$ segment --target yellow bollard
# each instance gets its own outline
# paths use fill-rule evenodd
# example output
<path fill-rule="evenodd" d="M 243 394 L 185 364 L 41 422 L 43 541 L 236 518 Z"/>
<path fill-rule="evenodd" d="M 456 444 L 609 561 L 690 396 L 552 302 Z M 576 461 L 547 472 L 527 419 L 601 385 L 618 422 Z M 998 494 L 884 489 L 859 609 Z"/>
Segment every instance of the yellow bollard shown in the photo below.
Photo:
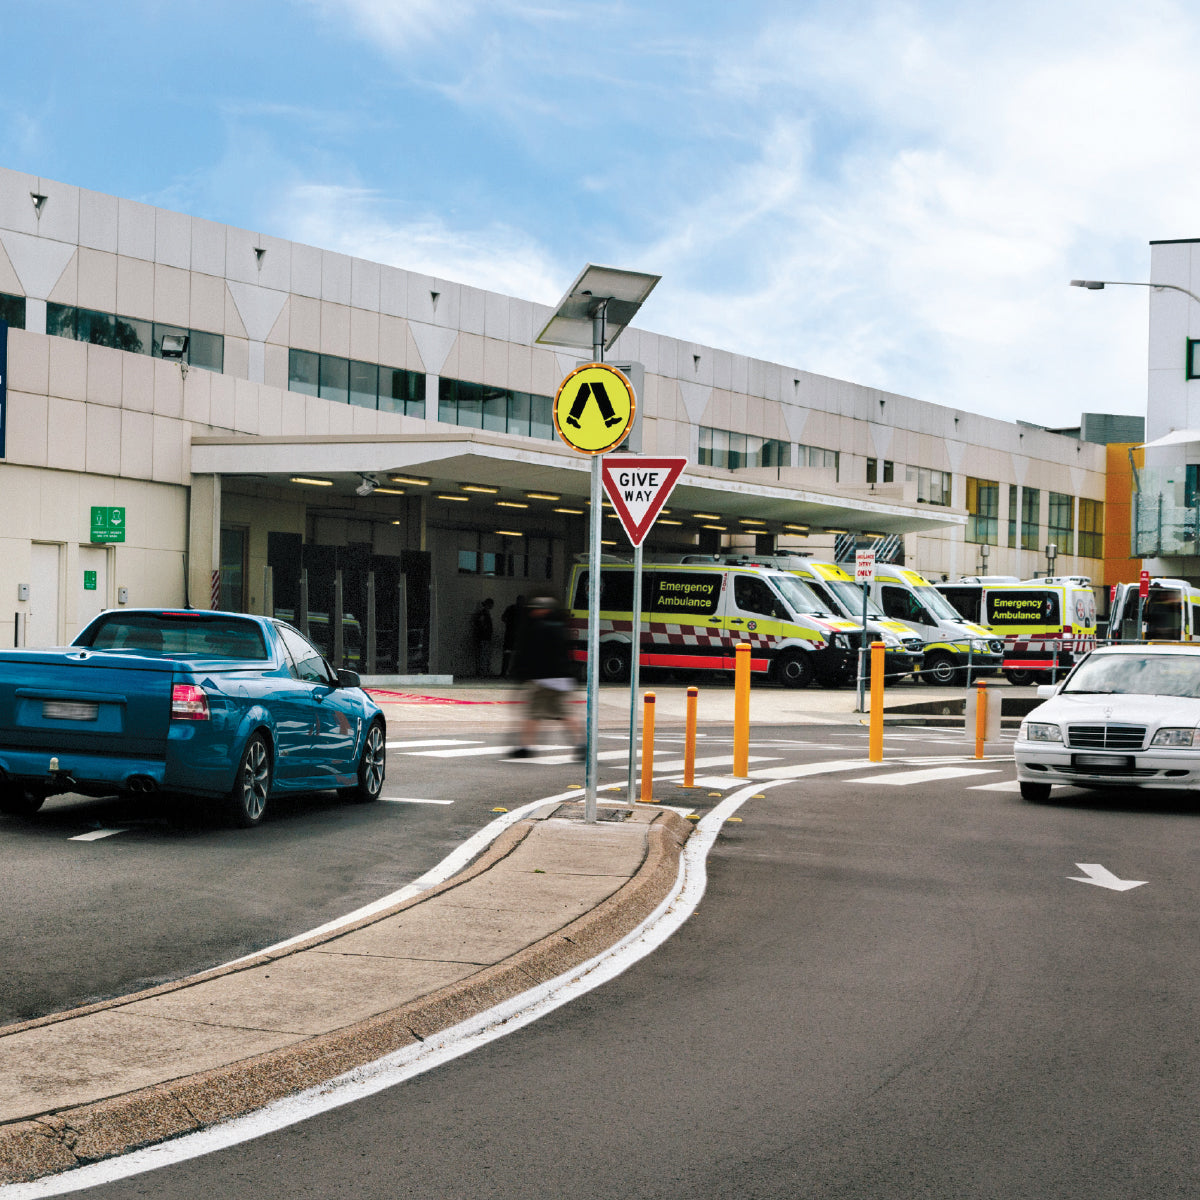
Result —
<path fill-rule="evenodd" d="M 880 762 L 883 758 L 883 723 L 884 705 L 883 701 L 885 669 L 885 648 L 883 642 L 872 642 L 870 649 L 870 708 L 869 731 L 869 762 Z"/>
<path fill-rule="evenodd" d="M 654 693 L 648 692 L 643 697 L 644 703 L 642 745 L 642 773 L 640 803 L 653 803 L 653 772 L 655 709 L 656 697 Z"/>
<path fill-rule="evenodd" d="M 698 688 L 690 686 L 687 690 L 685 748 L 683 787 L 690 788 L 694 786 L 695 753 L 696 749 Z"/>
<path fill-rule="evenodd" d="M 735 694 L 732 775 L 739 778 L 748 778 L 748 760 L 751 647 L 748 642 L 739 642 L 736 647 L 735 660 Z"/>
<path fill-rule="evenodd" d="M 986 739 L 988 694 L 986 680 L 978 680 L 976 684 L 977 688 L 976 699 L 975 744 L 975 758 L 981 760 L 984 756 L 984 748 Z"/>

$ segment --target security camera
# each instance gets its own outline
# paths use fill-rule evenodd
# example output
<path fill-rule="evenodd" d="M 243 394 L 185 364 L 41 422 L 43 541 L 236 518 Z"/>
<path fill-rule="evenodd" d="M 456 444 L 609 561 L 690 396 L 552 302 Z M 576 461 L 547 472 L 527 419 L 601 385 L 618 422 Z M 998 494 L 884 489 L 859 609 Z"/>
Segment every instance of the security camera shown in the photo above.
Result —
<path fill-rule="evenodd" d="M 355 490 L 356 495 L 363 497 L 371 495 L 375 490 L 378 485 L 378 481 L 373 476 L 367 475 L 361 475 L 362 482 Z"/>

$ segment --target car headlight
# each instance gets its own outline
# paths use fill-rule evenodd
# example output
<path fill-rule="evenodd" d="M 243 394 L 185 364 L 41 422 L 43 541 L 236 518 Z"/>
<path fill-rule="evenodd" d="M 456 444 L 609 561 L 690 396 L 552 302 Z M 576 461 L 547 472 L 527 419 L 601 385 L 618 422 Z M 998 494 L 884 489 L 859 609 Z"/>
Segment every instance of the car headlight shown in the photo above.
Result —
<path fill-rule="evenodd" d="M 988 645 L 986 641 L 981 639 L 976 639 L 971 641 L 971 651 L 975 654 L 983 654 L 988 653 Z"/>
<path fill-rule="evenodd" d="M 882 639 L 887 649 L 892 650 L 902 649 L 902 644 L 899 638 L 889 634 L 885 634 Z"/>
<path fill-rule="evenodd" d="M 1033 742 L 1056 742 L 1060 744 L 1063 740 L 1061 727 L 1056 724 L 1028 722 L 1022 724 L 1019 735 L 1020 739 Z"/>
<path fill-rule="evenodd" d="M 846 633 L 835 633 L 831 640 L 834 647 L 840 650 L 847 650 L 851 649 L 851 643 L 850 636 Z"/>
<path fill-rule="evenodd" d="M 1197 730 L 1193 728 L 1162 728 L 1157 731 L 1152 740 L 1151 745 L 1165 747 L 1191 747 L 1198 744 L 1196 738 Z"/>

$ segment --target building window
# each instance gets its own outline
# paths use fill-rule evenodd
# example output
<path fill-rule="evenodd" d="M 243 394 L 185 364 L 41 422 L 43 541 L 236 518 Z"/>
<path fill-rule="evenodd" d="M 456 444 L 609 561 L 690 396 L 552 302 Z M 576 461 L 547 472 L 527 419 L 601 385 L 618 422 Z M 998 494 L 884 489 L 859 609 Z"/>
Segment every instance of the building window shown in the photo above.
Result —
<path fill-rule="evenodd" d="M 425 417 L 425 377 L 422 373 L 294 349 L 289 350 L 289 390 L 338 402 L 373 409 Z"/>
<path fill-rule="evenodd" d="M 916 481 L 918 486 L 918 502 L 949 507 L 951 503 L 952 473 L 938 470 L 908 466 L 906 470 L 906 481 Z"/>
<path fill-rule="evenodd" d="M 730 469 L 766 466 L 766 467 L 790 466 L 790 443 L 776 439 L 766 439 L 741 433 L 701 426 L 699 432 L 698 464 Z"/>
<path fill-rule="evenodd" d="M 832 469 L 835 474 L 835 480 L 839 478 L 840 470 L 840 455 L 838 451 L 802 444 L 797 444 L 797 465 L 801 467 L 814 467 Z"/>
<path fill-rule="evenodd" d="M 1014 484 L 1009 486 L 1008 521 L 1008 546 L 1015 549 L 1017 542 L 1017 493 L 1021 490 L 1021 548 L 1036 551 L 1040 548 L 1038 535 L 1039 527 L 1040 490 L 1031 488 L 1018 489 Z"/>
<path fill-rule="evenodd" d="M 1103 557 L 1103 501 L 1080 498 L 1079 507 L 1078 552 L 1079 556 L 1099 559 Z"/>
<path fill-rule="evenodd" d="M 24 329 L 26 320 L 26 298 L 22 296 L 0 293 L 0 321 L 4 321 L 12 328 Z"/>
<path fill-rule="evenodd" d="M 439 383 L 438 418 L 440 422 L 547 440 L 554 440 L 553 415 L 553 398 L 545 396 L 441 377 Z"/>
<path fill-rule="evenodd" d="M 245 591 L 248 530 L 240 527 L 222 527 L 220 534 L 220 608 L 225 611 L 240 612 L 246 611 Z"/>
<path fill-rule="evenodd" d="M 966 481 L 966 505 L 969 514 L 965 540 L 971 543 L 993 545 L 998 545 L 999 482 L 968 477 Z"/>
<path fill-rule="evenodd" d="M 879 472 L 879 460 L 869 457 L 866 461 L 866 482 L 873 484 L 894 482 L 894 462 L 890 460 L 883 460 L 881 476 Z"/>
<path fill-rule="evenodd" d="M 184 335 L 190 340 L 185 358 L 189 365 L 220 373 L 223 369 L 223 335 L 168 325 L 71 306 L 48 302 L 46 328 L 49 335 L 162 358 L 162 340 L 164 335 Z"/>
<path fill-rule="evenodd" d="M 1047 541 L 1057 545 L 1061 554 L 1073 554 L 1074 530 L 1074 497 L 1067 494 L 1048 492 L 1048 510 Z"/>

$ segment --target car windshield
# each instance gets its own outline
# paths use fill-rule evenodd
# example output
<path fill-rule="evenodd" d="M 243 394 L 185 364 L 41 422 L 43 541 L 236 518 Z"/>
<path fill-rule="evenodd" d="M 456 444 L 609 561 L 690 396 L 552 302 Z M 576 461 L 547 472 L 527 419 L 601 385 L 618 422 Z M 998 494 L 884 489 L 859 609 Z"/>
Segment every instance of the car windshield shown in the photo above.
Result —
<path fill-rule="evenodd" d="M 1125 655 L 1092 655 L 1079 665 L 1062 689 L 1065 694 L 1091 693 L 1169 696 L 1200 698 L 1200 654 L 1185 654 L 1146 653 Z"/>
<path fill-rule="evenodd" d="M 846 611 L 857 619 L 861 617 L 863 604 L 863 589 L 856 583 L 846 580 L 827 580 L 822 583 L 840 599 Z M 874 600 L 868 598 L 867 613 L 869 619 L 885 618 L 885 614 Z"/>
<path fill-rule="evenodd" d="M 932 614 L 940 620 L 961 621 L 966 620 L 942 593 L 932 586 L 914 586 L 913 591 Z"/>
<path fill-rule="evenodd" d="M 819 597 L 805 584 L 794 576 L 773 577 L 772 581 L 794 612 L 801 614 L 830 614 L 830 605 Z"/>

